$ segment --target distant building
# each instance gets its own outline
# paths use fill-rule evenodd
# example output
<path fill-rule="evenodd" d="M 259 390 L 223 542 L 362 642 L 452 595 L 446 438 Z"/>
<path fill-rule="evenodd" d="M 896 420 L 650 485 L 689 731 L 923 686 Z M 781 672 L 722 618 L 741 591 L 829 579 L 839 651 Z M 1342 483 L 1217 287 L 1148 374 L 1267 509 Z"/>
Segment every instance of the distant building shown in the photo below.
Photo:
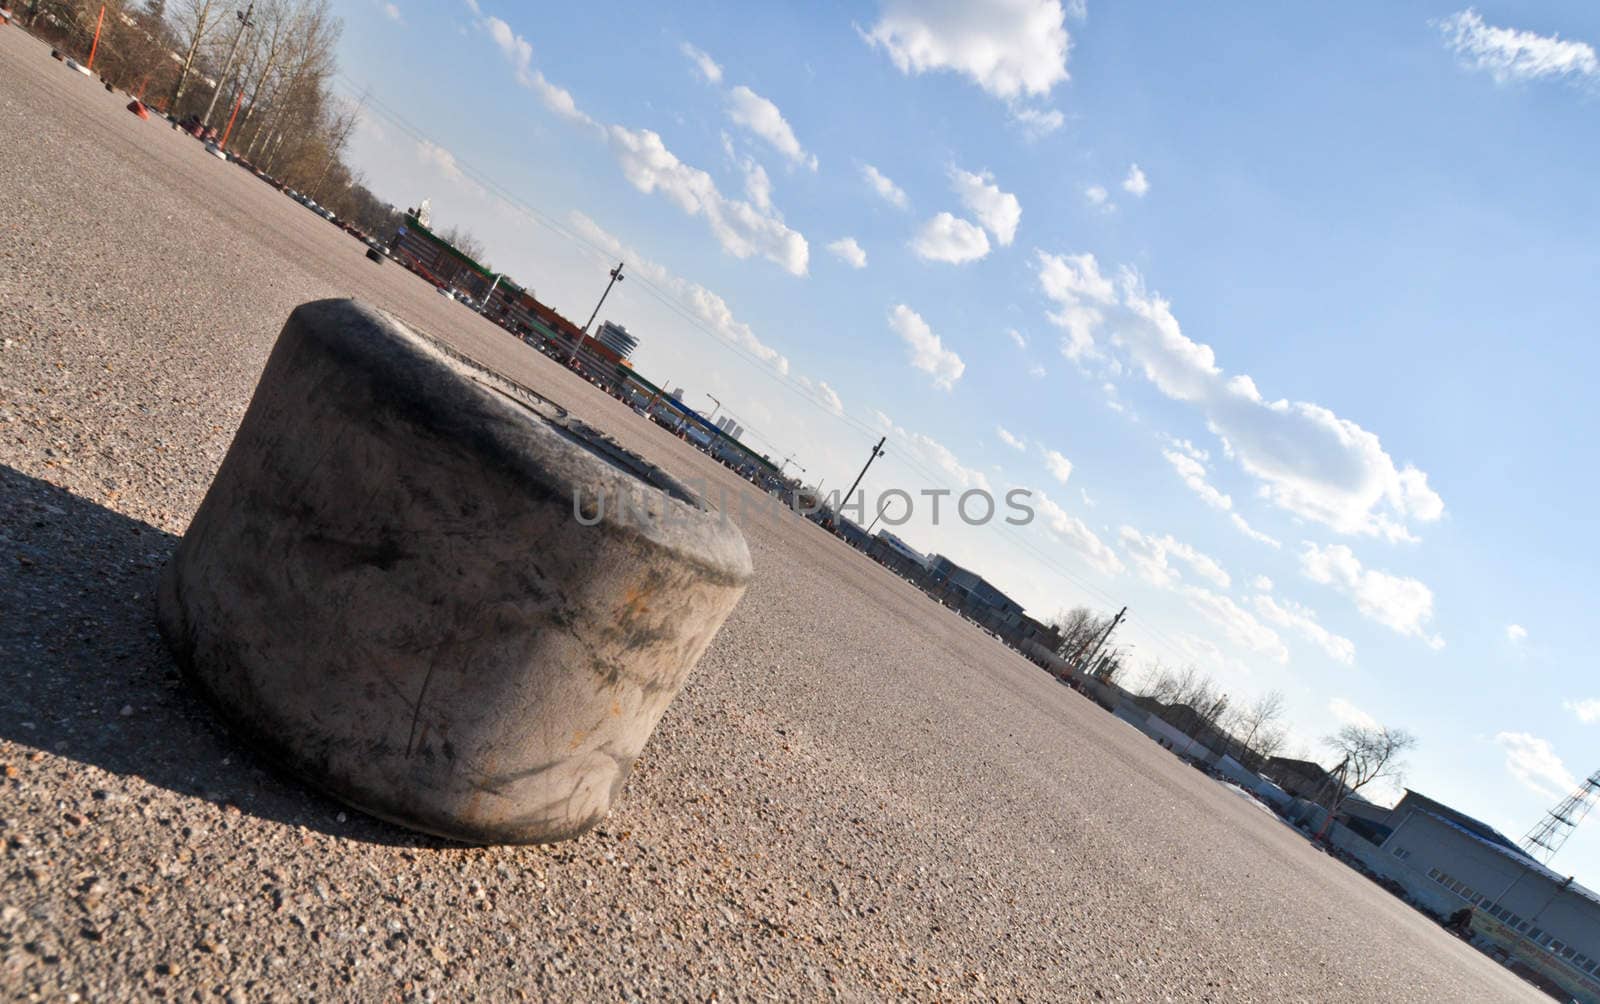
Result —
<path fill-rule="evenodd" d="M 935 554 L 929 558 L 930 585 L 936 595 L 981 622 L 991 619 L 1002 621 L 1019 619 L 1024 608 L 976 573 L 966 569 L 943 556 Z"/>
<path fill-rule="evenodd" d="M 868 555 L 900 575 L 920 582 L 927 572 L 927 557 L 887 530 L 879 530 L 873 538 L 867 549 Z"/>
<path fill-rule="evenodd" d="M 638 344 L 638 340 L 632 335 L 623 326 L 607 320 L 600 327 L 593 337 L 601 344 L 612 351 L 621 359 L 626 359 Z"/>
<path fill-rule="evenodd" d="M 1443 918 L 1470 907 L 1473 940 L 1501 962 L 1549 990 L 1552 983 L 1566 998 L 1600 1002 L 1600 895 L 1549 869 L 1489 825 L 1409 789 L 1387 816 L 1376 851 L 1366 850 L 1356 855 L 1372 870 L 1399 883 L 1413 900 Z M 1348 843 L 1345 847 L 1361 849 L 1361 843 Z"/>

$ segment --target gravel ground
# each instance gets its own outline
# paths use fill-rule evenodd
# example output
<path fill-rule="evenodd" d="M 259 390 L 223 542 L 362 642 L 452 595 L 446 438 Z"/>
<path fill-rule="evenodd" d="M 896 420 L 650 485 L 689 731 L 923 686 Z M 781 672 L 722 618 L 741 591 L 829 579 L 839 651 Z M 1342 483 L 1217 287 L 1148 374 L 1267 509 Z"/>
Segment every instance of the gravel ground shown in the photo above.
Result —
<path fill-rule="evenodd" d="M 0 27 L 0 794 L 0 993 L 15 999 L 357 999 L 920 998 L 1431 1001 L 1534 998 L 1532 991 L 1430 922 L 868 561 L 795 517 L 746 525 L 758 577 L 651 742 L 617 809 L 599 831 L 557 847 L 474 849 L 420 837 L 345 809 L 276 773 L 229 738 L 180 682 L 153 624 L 154 583 L 221 459 L 279 326 L 297 302 L 353 294 L 394 312 L 605 428 L 679 475 L 739 484 L 709 461 L 393 265 L 371 265 L 356 242 L 158 121 L 140 122 L 94 82 L 66 70 L 19 30 Z"/>

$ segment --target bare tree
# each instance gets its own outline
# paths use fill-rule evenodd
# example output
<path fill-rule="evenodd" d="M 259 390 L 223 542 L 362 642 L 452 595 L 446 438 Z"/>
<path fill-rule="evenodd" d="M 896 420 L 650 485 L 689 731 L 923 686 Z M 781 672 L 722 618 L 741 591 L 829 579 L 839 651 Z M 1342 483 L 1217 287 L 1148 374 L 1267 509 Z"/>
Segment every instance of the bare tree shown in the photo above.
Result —
<path fill-rule="evenodd" d="M 486 247 L 478 237 L 463 227 L 455 225 L 440 233 L 440 237 L 451 244 L 464 255 L 486 265 L 483 259 L 486 252 Z"/>
<path fill-rule="evenodd" d="M 217 31 L 230 7 L 219 0 L 179 0 L 181 1 L 163 9 L 185 50 L 169 101 L 170 110 L 175 112 L 201 49 Z"/>
<path fill-rule="evenodd" d="M 1354 793 L 1374 781 L 1391 780 L 1397 782 L 1402 778 L 1405 766 L 1398 758 L 1416 746 L 1417 739 L 1407 731 L 1379 725 L 1368 726 L 1351 724 L 1343 727 L 1336 733 L 1325 738 L 1323 742 L 1348 762 L 1346 785 Z"/>
<path fill-rule="evenodd" d="M 1059 614 L 1049 622 L 1061 634 L 1062 642 L 1056 653 L 1064 659 L 1073 660 L 1087 657 L 1094 643 L 1104 631 L 1110 621 L 1109 617 L 1097 614 L 1088 608 L 1080 606 Z"/>
<path fill-rule="evenodd" d="M 1283 730 L 1276 725 L 1282 718 L 1286 709 L 1286 701 L 1282 691 L 1272 690 L 1262 695 L 1250 704 L 1237 707 L 1228 718 L 1226 725 L 1242 749 L 1257 757 L 1264 758 L 1283 745 L 1285 738 Z"/>

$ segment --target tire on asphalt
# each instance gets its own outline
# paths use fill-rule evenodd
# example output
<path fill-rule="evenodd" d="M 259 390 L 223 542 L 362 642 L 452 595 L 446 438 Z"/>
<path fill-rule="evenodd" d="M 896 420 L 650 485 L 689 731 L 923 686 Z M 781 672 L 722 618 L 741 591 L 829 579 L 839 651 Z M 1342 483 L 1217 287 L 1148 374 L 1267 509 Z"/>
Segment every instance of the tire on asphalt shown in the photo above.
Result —
<path fill-rule="evenodd" d="M 161 629 L 184 673 L 237 733 L 314 785 L 369 813 L 428 833 L 475 843 L 546 842 L 578 836 L 605 817 L 655 725 L 741 595 L 753 569 L 740 531 L 682 484 L 542 399 L 464 360 L 384 314 L 350 300 L 325 300 L 299 306 L 283 329 L 229 452 L 160 582 Z"/>
<path fill-rule="evenodd" d="M 369 247 L 366 251 L 366 257 L 373 262 L 380 264 L 384 263 L 384 255 L 376 248 Z"/>

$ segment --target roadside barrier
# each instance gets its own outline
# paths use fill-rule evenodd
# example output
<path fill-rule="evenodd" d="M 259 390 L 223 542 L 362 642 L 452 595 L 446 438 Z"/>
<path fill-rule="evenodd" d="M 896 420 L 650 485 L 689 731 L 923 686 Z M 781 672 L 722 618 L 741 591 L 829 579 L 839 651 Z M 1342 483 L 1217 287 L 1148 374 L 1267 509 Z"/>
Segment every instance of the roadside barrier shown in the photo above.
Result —
<path fill-rule="evenodd" d="M 475 843 L 544 842 L 574 837 L 608 813 L 648 736 L 743 593 L 753 570 L 739 530 L 673 478 L 562 411 L 370 307 L 347 300 L 324 300 L 297 307 L 283 328 L 230 451 L 162 578 L 158 604 L 162 632 L 187 677 L 239 735 L 311 783 L 359 809 L 418 830 Z M 658 507 L 606 505 L 579 522 L 576 501 L 643 494 Z"/>

